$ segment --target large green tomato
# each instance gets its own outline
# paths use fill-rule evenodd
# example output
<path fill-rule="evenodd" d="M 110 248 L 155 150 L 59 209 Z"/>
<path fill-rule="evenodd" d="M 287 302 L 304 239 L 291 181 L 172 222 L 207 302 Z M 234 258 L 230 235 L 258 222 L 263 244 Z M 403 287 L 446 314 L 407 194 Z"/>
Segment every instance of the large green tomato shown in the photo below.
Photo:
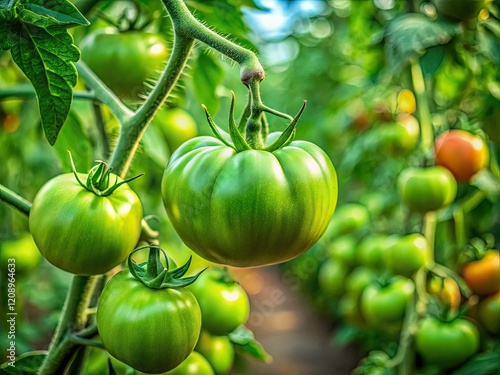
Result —
<path fill-rule="evenodd" d="M 44 257 L 55 266 L 70 273 L 85 275 L 92 275 L 105 273 L 125 260 L 128 254 L 133 250 L 139 239 L 143 214 L 141 202 L 132 189 L 126 183 L 119 187 L 109 196 L 98 195 L 86 189 L 79 184 L 71 172 L 57 176 L 46 183 L 35 196 L 29 217 L 29 227 L 37 246 Z M 87 174 L 78 174 L 81 181 L 86 181 Z M 112 175 L 111 180 L 118 176 Z"/>
<path fill-rule="evenodd" d="M 401 322 L 405 314 L 406 307 L 410 300 L 414 292 L 415 287 L 412 280 L 401 276 L 395 276 L 389 283 L 385 285 L 375 282 L 365 288 L 361 295 L 361 303 L 360 308 L 364 318 L 373 325 L 382 327 L 386 324 Z"/>
<path fill-rule="evenodd" d="M 162 188 L 163 201 L 169 218 L 178 234 L 191 249 L 206 259 L 218 263 L 241 267 L 247 267 L 274 264 L 289 260 L 308 250 L 323 234 L 334 212 L 337 200 L 338 189 L 336 172 L 328 156 L 317 146 L 307 141 L 294 141 L 272 152 L 263 150 L 248 150 L 237 152 L 216 138 L 203 136 L 193 139 L 183 144 L 172 156 L 163 175 Z"/>
<path fill-rule="evenodd" d="M 168 47 L 165 41 L 159 35 L 137 31 L 120 32 L 112 28 L 104 28 L 91 33 L 82 41 L 81 46 L 82 60 L 121 98 L 133 100 L 139 99 L 139 95 L 145 93 L 144 83 L 147 79 L 154 78 L 156 73 L 162 70 L 169 56 Z"/>
<path fill-rule="evenodd" d="M 13 258 L 15 264 L 16 277 L 20 277 L 26 275 L 36 270 L 42 258 L 38 249 L 30 233 L 24 233 L 14 238 L 0 242 L 0 268 L 3 273 L 7 270 L 7 265 L 11 263 Z"/>
<path fill-rule="evenodd" d="M 245 324 L 249 316 L 250 306 L 248 297 L 245 291 L 241 285 L 233 280 L 226 271 L 210 268 L 201 274 L 195 283 L 191 284 L 188 288 L 195 296 L 200 306 L 202 317 L 202 327 L 214 335 L 225 335 L 233 331 L 241 324 Z"/>
<path fill-rule="evenodd" d="M 461 318 L 456 319 L 450 322 L 444 322 L 434 317 L 426 317 L 419 322 L 415 336 L 416 349 L 426 363 L 436 365 L 444 369 L 455 367 L 462 363 L 472 356 L 479 348 L 479 332 L 476 326 L 469 321 Z"/>
<path fill-rule="evenodd" d="M 404 203 L 410 210 L 423 213 L 439 209 L 453 202 L 456 196 L 457 190 L 457 183 L 452 173 L 444 167 L 437 166 L 428 168 L 407 168 L 398 176 L 398 189 Z"/>
<path fill-rule="evenodd" d="M 198 134 L 198 129 L 195 121 L 191 115 L 186 111 L 180 108 L 173 108 L 165 110 L 160 110 L 155 117 L 152 124 L 157 124 L 161 129 L 166 139 L 170 152 L 174 152 L 178 147 L 188 140 L 197 136 Z"/>
<path fill-rule="evenodd" d="M 404 236 L 392 236 L 387 240 L 386 247 L 384 254 L 385 263 L 388 269 L 395 274 L 411 277 L 417 270 L 426 265 L 430 257 L 430 246 L 428 240 L 421 234 L 414 233 Z"/>
<path fill-rule="evenodd" d="M 477 17 L 480 11 L 484 5 L 484 0 L 433 0 L 439 14 L 457 21 L 466 21 Z"/>
<path fill-rule="evenodd" d="M 200 337 L 196 345 L 195 350 L 202 354 L 208 361 L 217 375 L 223 375 L 228 373 L 233 366 L 235 353 L 233 346 L 228 336 L 214 336 L 203 330 L 201 331 Z"/>
<path fill-rule="evenodd" d="M 140 371 L 148 373 L 161 373 L 171 370 L 181 364 L 192 352 L 198 339 L 201 329 L 201 312 L 195 297 L 185 288 L 150 289 L 140 281 L 133 277 L 127 269 L 116 274 L 106 285 L 101 295 L 97 310 L 97 323 L 100 336 L 107 351 L 115 358 Z"/>

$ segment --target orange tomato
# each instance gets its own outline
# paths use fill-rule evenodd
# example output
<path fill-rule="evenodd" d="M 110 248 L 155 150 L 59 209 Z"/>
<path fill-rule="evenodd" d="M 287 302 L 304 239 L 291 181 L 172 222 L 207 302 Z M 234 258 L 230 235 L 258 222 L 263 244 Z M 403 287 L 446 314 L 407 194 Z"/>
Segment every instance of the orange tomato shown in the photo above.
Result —
<path fill-rule="evenodd" d="M 465 265 L 462 270 L 462 276 L 473 292 L 479 295 L 485 295 L 497 293 L 500 289 L 500 252 L 493 250 L 488 250 L 482 259 L 475 261 L 473 261 Z"/>
<path fill-rule="evenodd" d="M 489 159 L 489 152 L 486 144 L 480 137 L 462 130 L 451 130 L 438 136 L 435 142 L 435 154 L 436 164 L 444 167 L 450 170 L 458 182 L 468 183 L 475 174 L 487 166 Z"/>

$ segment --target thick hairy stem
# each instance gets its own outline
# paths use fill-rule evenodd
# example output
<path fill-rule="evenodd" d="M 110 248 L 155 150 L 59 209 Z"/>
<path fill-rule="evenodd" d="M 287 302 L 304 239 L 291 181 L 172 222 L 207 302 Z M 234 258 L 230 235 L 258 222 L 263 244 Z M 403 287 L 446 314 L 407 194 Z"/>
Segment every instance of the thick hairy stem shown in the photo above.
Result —
<path fill-rule="evenodd" d="M 0 201 L 3 201 L 20 212 L 28 216 L 31 209 L 32 203 L 17 194 L 4 186 L 0 184 Z"/>

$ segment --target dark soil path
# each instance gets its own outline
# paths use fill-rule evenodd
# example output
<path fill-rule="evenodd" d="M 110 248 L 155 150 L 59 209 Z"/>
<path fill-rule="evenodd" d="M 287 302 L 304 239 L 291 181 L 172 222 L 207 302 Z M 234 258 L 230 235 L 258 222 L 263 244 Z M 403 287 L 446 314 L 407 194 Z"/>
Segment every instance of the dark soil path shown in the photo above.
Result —
<path fill-rule="evenodd" d="M 346 348 L 335 344 L 331 339 L 332 327 L 315 312 L 298 292 L 294 290 L 282 275 L 278 267 L 265 267 L 255 269 L 235 270 L 238 279 L 250 296 L 251 304 L 251 314 L 247 325 L 251 328 L 258 340 L 273 358 L 273 362 L 269 364 L 264 364 L 251 359 L 247 361 L 250 375 L 349 375 L 359 360 L 356 349 L 351 347 Z"/>

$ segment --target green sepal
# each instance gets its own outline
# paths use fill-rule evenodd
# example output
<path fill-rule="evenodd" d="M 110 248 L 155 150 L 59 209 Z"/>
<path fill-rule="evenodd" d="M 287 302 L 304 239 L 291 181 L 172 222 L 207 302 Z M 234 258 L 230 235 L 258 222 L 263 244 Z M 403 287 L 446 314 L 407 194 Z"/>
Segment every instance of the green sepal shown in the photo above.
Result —
<path fill-rule="evenodd" d="M 277 140 L 269 146 L 264 148 L 263 150 L 271 152 L 283 147 L 288 144 L 292 141 L 295 135 L 295 130 L 298 122 L 305 108 L 307 102 L 305 100 L 297 115 L 293 119 L 290 123 L 285 129 Z"/>
<path fill-rule="evenodd" d="M 85 185 L 80 179 L 70 152 L 68 151 L 72 168 L 72 171 L 78 183 L 85 189 L 99 196 L 109 196 L 117 189 L 124 184 L 128 183 L 144 175 L 143 173 L 117 183 L 119 177 L 115 175 L 115 179 L 114 183 L 110 184 L 110 180 L 112 169 L 103 161 L 98 161 L 99 164 L 90 169 Z"/>
<path fill-rule="evenodd" d="M 239 152 L 252 149 L 248 144 L 243 136 L 240 132 L 234 118 L 234 107 L 235 97 L 234 92 L 231 92 L 232 96 L 229 114 L 229 133 L 235 149 L 238 153 Z"/>
<path fill-rule="evenodd" d="M 225 138 L 221 135 L 217 126 L 214 122 L 206 106 L 202 104 L 202 108 L 204 109 L 209 125 L 214 136 L 227 146 L 233 148 L 234 148 L 234 146 L 224 139 Z"/>
<path fill-rule="evenodd" d="M 130 253 L 127 261 L 128 269 L 132 276 L 149 288 L 154 289 L 174 288 L 185 287 L 195 282 L 198 277 L 205 269 L 193 276 L 182 278 L 187 272 L 191 264 L 192 257 L 182 266 L 169 271 L 168 266 L 168 257 L 164 250 L 157 245 L 153 244 L 137 248 Z M 133 262 L 132 255 L 136 252 L 149 247 L 149 253 L 148 262 L 137 264 Z M 160 258 L 160 250 L 163 255 L 167 266 L 163 267 Z"/>

